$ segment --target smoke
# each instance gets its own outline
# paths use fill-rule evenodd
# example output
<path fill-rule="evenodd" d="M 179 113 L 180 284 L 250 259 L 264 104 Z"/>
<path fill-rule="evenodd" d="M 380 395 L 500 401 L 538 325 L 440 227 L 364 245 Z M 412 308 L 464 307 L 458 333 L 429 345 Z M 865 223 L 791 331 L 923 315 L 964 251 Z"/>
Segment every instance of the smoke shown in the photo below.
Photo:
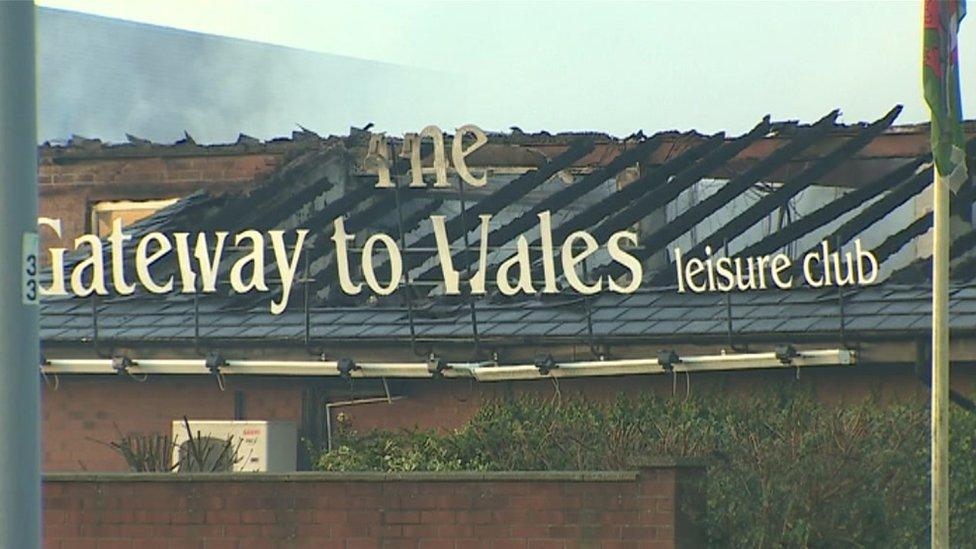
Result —
<path fill-rule="evenodd" d="M 38 9 L 39 88 L 39 140 L 63 140 L 74 134 L 111 141 L 123 141 L 125 132 L 162 143 L 181 139 L 185 129 L 200 143 L 234 142 L 240 132 L 264 139 L 288 135 L 300 124 L 321 134 L 346 134 L 349 127 L 374 122 L 377 130 L 394 132 L 415 131 L 432 122 L 448 128 L 463 123 L 462 80 L 455 75 L 348 57 L 313 52 L 45 8 Z"/>

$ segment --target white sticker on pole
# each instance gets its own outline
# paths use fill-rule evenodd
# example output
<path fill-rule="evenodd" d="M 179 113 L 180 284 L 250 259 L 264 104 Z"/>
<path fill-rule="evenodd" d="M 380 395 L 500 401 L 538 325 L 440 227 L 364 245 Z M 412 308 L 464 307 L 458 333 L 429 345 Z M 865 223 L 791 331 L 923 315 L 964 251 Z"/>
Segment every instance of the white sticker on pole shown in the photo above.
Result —
<path fill-rule="evenodd" d="M 22 304 L 28 305 L 37 306 L 39 293 L 37 275 L 39 270 L 38 259 L 38 234 L 33 232 L 24 232 L 22 240 Z"/>

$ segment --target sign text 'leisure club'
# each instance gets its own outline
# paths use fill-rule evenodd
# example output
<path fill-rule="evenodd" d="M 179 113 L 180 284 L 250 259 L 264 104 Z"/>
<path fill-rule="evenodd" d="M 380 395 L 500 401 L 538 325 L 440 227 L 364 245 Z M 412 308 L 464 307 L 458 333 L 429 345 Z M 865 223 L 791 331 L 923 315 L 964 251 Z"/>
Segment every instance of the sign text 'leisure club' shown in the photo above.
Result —
<path fill-rule="evenodd" d="M 242 230 L 231 235 L 228 231 L 201 232 L 147 233 L 135 242 L 134 264 L 135 280 L 127 280 L 126 249 L 134 239 L 117 218 L 105 241 L 90 233 L 74 239 L 74 250 L 88 253 L 66 273 L 65 256 L 68 248 L 52 247 L 48 250 L 52 284 L 41 288 L 41 295 L 107 295 L 109 278 L 115 295 L 133 295 L 137 285 L 152 293 L 215 293 L 225 249 L 230 246 L 245 253 L 234 259 L 228 273 L 230 287 L 237 293 L 271 292 L 264 274 L 269 246 L 277 274 L 270 311 L 279 315 L 287 306 L 306 238 L 311 229 L 277 230 Z M 500 263 L 492 275 L 500 294 L 558 293 L 557 248 L 562 275 L 571 290 L 588 296 L 603 291 L 632 294 L 641 286 L 643 265 L 628 249 L 639 245 L 637 233 L 625 230 L 614 233 L 602 244 L 586 231 L 571 232 L 562 243 L 554 243 L 550 211 L 537 214 L 541 248 L 532 254 L 525 234 L 516 238 L 515 253 Z M 679 247 L 672 249 L 679 292 L 719 292 L 791 288 L 798 284 L 792 259 L 784 253 L 751 257 L 713 256 L 712 248 L 705 246 L 705 257 L 684 257 Z M 364 285 L 377 295 L 390 295 L 397 290 L 403 275 L 402 253 L 394 237 L 380 232 L 366 237 L 358 259 L 363 280 L 353 280 L 351 244 L 356 236 L 346 232 L 341 215 L 332 222 L 336 274 L 342 292 L 351 295 L 362 293 Z M 826 241 L 801 259 L 802 282 L 811 287 L 865 285 L 877 281 L 879 264 L 873 254 L 855 240 L 851 251 L 832 250 Z M 411 186 L 424 187 L 419 144 L 425 136 L 434 140 L 434 186 L 449 186 L 443 133 L 431 125 L 418 134 L 404 136 L 402 155 L 411 159 Z M 488 141 L 483 131 L 471 124 L 458 129 L 452 144 L 451 162 L 463 185 L 486 186 L 487 175 L 474 176 L 464 159 Z M 435 238 L 445 295 L 461 294 L 460 273 L 454 268 L 450 243 L 463 235 L 447 235 L 445 215 L 431 215 L 429 219 Z M 489 239 L 493 216 L 480 215 L 479 267 L 466 283 L 471 294 L 481 295 L 487 292 Z M 628 271 L 623 277 L 586 280 L 580 275 L 580 264 L 603 246 L 610 258 Z M 377 188 L 391 188 L 389 148 L 383 135 L 373 135 L 366 158 L 366 165 L 378 175 Z M 179 273 L 163 276 L 153 273 L 153 264 L 174 255 Z M 59 219 L 41 218 L 38 224 L 61 237 L 61 223 Z M 373 257 L 382 254 L 389 266 L 382 281 L 378 279 Z M 542 280 L 534 279 L 532 265 L 541 262 Z M 470 134 L 474 140 L 465 148 L 461 139 Z"/>

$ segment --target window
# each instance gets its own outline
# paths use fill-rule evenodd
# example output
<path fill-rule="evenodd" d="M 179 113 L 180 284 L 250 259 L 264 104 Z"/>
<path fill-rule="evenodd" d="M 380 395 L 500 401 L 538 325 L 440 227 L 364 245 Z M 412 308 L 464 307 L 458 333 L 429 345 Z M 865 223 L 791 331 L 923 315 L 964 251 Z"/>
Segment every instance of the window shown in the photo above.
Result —
<path fill-rule="evenodd" d="M 151 215 L 159 210 L 175 203 L 179 199 L 174 198 L 169 199 L 142 201 L 113 201 L 99 202 L 92 205 L 91 210 L 91 231 L 98 236 L 105 236 L 111 232 L 113 224 L 116 219 L 122 219 L 122 226 L 127 226 Z"/>

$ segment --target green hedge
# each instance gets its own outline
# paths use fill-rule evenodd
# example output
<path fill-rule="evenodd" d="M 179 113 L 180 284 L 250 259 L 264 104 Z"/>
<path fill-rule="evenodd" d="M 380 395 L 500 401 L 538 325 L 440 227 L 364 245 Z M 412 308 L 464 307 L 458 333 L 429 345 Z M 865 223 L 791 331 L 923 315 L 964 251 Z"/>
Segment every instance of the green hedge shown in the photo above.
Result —
<path fill-rule="evenodd" d="M 916 547 L 928 545 L 928 478 L 929 434 L 928 411 L 923 404 L 883 406 L 871 401 L 846 406 L 826 406 L 801 393 L 777 391 L 749 397 L 708 395 L 679 399 L 649 397 L 598 403 L 577 398 L 548 400 L 525 398 L 487 403 L 466 426 L 445 435 L 426 430 L 358 432 L 340 418 L 333 451 L 320 453 L 317 463 L 321 469 L 350 471 L 481 470 L 626 470 L 646 456 L 707 457 L 710 461 L 707 481 L 708 512 L 704 519 L 710 541 L 715 546 L 762 547 Z M 976 416 L 953 406 L 951 418 L 951 522 L 953 546 L 976 546 Z"/>

